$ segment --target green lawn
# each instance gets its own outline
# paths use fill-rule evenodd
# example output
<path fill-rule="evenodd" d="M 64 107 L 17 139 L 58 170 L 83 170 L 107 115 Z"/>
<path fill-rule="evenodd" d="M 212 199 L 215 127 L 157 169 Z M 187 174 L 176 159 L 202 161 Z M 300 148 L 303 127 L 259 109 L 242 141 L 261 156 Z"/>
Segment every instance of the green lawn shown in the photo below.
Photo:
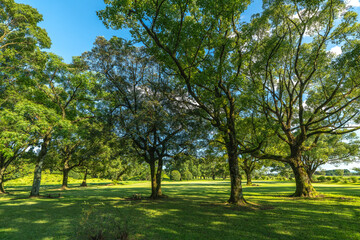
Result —
<path fill-rule="evenodd" d="M 316 190 L 324 196 L 314 199 L 298 199 L 285 197 L 294 191 L 294 183 L 263 181 L 255 181 L 259 186 L 244 187 L 247 200 L 253 204 L 251 208 L 237 208 L 225 204 L 229 194 L 229 182 L 215 181 L 192 181 L 188 182 L 163 182 L 163 192 L 170 198 L 155 201 L 149 200 L 132 200 L 128 198 L 136 194 L 146 196 L 150 194 L 148 182 L 128 182 L 123 185 L 111 186 L 106 186 L 99 183 L 86 188 L 74 187 L 70 190 L 61 192 L 61 198 L 49 199 L 44 198 L 36 199 L 27 198 L 30 186 L 7 186 L 7 190 L 13 194 L 0 196 L 0 239 L 22 240 L 39 239 L 79 239 L 76 232 L 84 232 L 89 233 L 96 230 L 97 224 L 103 225 L 108 229 L 112 228 L 111 218 L 116 218 L 116 223 L 127 225 L 131 239 L 268 239 L 360 239 L 360 184 L 348 184 L 344 185 L 328 184 L 315 184 Z M 46 186 L 42 194 L 57 193 L 56 186 Z M 92 212 L 86 224 L 80 224 L 88 212 Z"/>

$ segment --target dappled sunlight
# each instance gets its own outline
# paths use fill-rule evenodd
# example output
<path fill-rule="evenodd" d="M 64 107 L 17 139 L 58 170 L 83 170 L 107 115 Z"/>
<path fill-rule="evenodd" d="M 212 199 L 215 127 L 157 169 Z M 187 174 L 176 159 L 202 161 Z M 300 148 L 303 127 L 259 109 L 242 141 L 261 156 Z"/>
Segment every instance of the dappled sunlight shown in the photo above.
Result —
<path fill-rule="evenodd" d="M 3 204 L 6 206 L 14 206 L 29 205 L 35 205 L 39 203 L 40 202 L 27 201 L 29 202 L 23 202 L 19 203 L 21 202 L 11 203 L 13 202 L 9 203 Z"/>
<path fill-rule="evenodd" d="M 32 223 L 39 224 L 45 224 L 50 222 L 47 220 L 37 220 Z"/>
<path fill-rule="evenodd" d="M 331 193 L 317 198 L 297 198 L 285 197 L 292 193 L 294 185 L 290 183 L 264 183 L 260 186 L 252 186 L 244 188 L 245 197 L 253 207 L 239 208 L 226 204 L 229 191 L 229 182 L 220 182 L 203 181 L 199 183 L 182 182 L 178 183 L 168 182 L 163 185 L 163 193 L 169 197 L 156 200 L 147 198 L 150 194 L 150 187 L 148 183 L 139 183 L 122 185 L 104 186 L 99 185 L 86 188 L 75 188 L 71 191 L 64 192 L 60 198 L 54 199 L 39 198 L 35 200 L 27 198 L 28 193 L 19 188 L 16 194 L 1 198 L 0 214 L 8 222 L 6 235 L 8 239 L 21 235 L 25 236 L 35 228 L 38 235 L 36 239 L 46 239 L 57 234 L 62 239 L 72 239 L 76 227 L 82 216 L 83 210 L 92 208 L 104 214 L 111 214 L 126 220 L 133 230 L 132 234 L 140 239 L 205 239 L 229 239 L 235 236 L 240 239 L 297 239 L 296 236 L 302 236 L 302 231 L 306 226 L 308 236 L 314 239 L 320 239 L 324 232 L 337 236 L 337 239 L 352 239 L 348 236 L 357 236 L 358 222 L 354 221 L 360 217 L 360 202 L 358 197 L 348 194 L 358 188 L 352 185 L 340 187 L 329 185 L 319 185 L 322 194 Z M 132 194 L 141 194 L 144 198 L 137 200 L 131 200 Z M 53 193 L 52 189 L 47 189 L 43 194 Z M 17 229 L 17 225 L 24 225 L 22 229 Z"/>
<path fill-rule="evenodd" d="M 226 223 L 224 222 L 214 221 L 210 223 L 213 225 L 217 225 L 215 226 L 222 225 L 226 225 Z"/>
<path fill-rule="evenodd" d="M 0 233 L 4 233 L 17 232 L 18 230 L 19 229 L 11 228 L 1 228 L 0 226 Z"/>

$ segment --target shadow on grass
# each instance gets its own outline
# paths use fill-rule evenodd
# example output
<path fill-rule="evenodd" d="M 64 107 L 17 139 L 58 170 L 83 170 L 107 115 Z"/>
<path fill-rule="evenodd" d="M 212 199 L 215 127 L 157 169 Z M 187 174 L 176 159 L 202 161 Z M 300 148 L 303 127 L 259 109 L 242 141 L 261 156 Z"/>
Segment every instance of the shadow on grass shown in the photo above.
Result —
<path fill-rule="evenodd" d="M 247 200 L 259 206 L 264 206 L 264 210 L 238 208 L 224 204 L 229 194 L 229 182 L 189 183 L 178 184 L 167 182 L 163 184 L 163 192 L 170 197 L 158 200 L 145 199 L 136 201 L 128 198 L 135 194 L 150 195 L 149 184 L 142 184 L 115 186 L 92 185 L 86 188 L 75 187 L 68 191 L 58 191 L 51 188 L 46 188 L 43 194 L 51 194 L 61 192 L 61 198 L 55 199 L 25 199 L 4 197 L 0 198 L 0 233 L 1 239 L 41 239 L 53 237 L 57 239 L 76 239 L 76 232 L 84 209 L 91 207 L 104 214 L 117 214 L 126 219 L 130 227 L 130 233 L 133 239 L 326 239 L 359 239 L 358 226 L 358 221 L 360 213 L 360 204 L 354 195 L 347 195 L 355 189 L 349 189 L 319 186 L 316 190 L 331 194 L 336 193 L 348 196 L 354 196 L 355 201 L 350 202 L 335 198 L 327 198 L 317 201 L 310 201 L 306 199 L 298 199 L 292 200 L 281 195 L 288 195 L 295 189 L 290 185 L 275 184 L 265 182 L 261 187 L 248 187 L 244 188 Z M 26 197 L 28 193 L 28 187 L 9 187 L 10 191 L 14 191 L 17 197 Z"/>

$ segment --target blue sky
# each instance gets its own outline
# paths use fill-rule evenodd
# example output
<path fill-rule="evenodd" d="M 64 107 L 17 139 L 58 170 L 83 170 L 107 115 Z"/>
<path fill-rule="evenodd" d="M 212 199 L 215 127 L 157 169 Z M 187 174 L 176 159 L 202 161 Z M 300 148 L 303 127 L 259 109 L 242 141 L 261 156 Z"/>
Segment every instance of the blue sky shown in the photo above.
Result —
<path fill-rule="evenodd" d="M 106 28 L 96 15 L 96 11 L 106 8 L 103 0 L 15 0 L 15 2 L 27 4 L 37 9 L 43 16 L 44 20 L 39 25 L 47 30 L 48 34 L 52 41 L 52 46 L 50 51 L 62 57 L 67 63 L 71 62 L 72 56 L 78 56 L 91 49 L 95 40 L 96 36 L 103 36 L 108 39 L 115 35 L 130 40 L 131 36 L 128 30 L 114 30 Z M 244 21 L 248 21 L 252 14 L 260 12 L 262 7 L 262 0 L 254 0 L 242 17 Z M 348 0 L 349 5 L 353 6 L 358 13 L 360 8 L 360 0 Z M 350 169 L 354 167 L 359 167 L 359 163 L 338 166 L 337 168 L 346 168 Z M 337 167 L 327 164 L 322 168 L 327 169 L 333 169 Z"/>
<path fill-rule="evenodd" d="M 91 49 L 97 35 L 98 36 L 103 36 L 108 39 L 115 35 L 123 38 L 130 39 L 130 33 L 126 30 L 117 30 L 107 29 L 102 23 L 96 15 L 96 11 L 106 8 L 102 0 L 15 0 L 15 2 L 27 4 L 35 8 L 43 15 L 44 21 L 39 24 L 41 27 L 45 28 L 52 41 L 52 46 L 50 50 L 64 58 L 67 63 L 71 62 L 72 56 L 77 56 L 84 52 Z"/>

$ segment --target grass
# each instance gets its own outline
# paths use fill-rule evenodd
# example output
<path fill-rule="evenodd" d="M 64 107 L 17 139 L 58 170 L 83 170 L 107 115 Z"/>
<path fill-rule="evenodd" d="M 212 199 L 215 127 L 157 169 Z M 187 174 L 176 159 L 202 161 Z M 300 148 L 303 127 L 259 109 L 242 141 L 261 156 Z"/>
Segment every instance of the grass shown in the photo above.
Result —
<path fill-rule="evenodd" d="M 192 181 L 188 182 L 163 182 L 163 192 L 170 197 L 155 201 L 146 199 L 140 200 L 132 200 L 128 198 L 135 194 L 150 195 L 150 182 L 127 182 L 123 185 L 108 186 L 95 182 L 85 189 L 73 185 L 70 191 L 58 191 L 58 185 L 49 185 L 42 189 L 44 194 L 61 193 L 61 198 L 49 199 L 45 198 L 33 199 L 27 198 L 31 186 L 7 186 L 7 190 L 13 194 L 0 196 L 0 240 L 30 239 L 78 239 L 77 232 L 84 230 L 80 226 L 85 213 L 91 209 L 94 213 L 89 221 L 94 221 L 87 230 L 97 227 L 101 215 L 116 217 L 116 221 L 127 225 L 130 235 L 130 239 L 348 239 L 360 239 L 360 184 L 315 184 L 315 187 L 322 197 L 311 199 L 302 198 L 298 199 L 286 197 L 294 191 L 294 183 L 269 181 L 255 181 L 259 186 L 244 187 L 246 198 L 256 208 L 243 208 L 235 207 L 224 204 L 229 196 L 229 182 L 219 181 Z"/>

